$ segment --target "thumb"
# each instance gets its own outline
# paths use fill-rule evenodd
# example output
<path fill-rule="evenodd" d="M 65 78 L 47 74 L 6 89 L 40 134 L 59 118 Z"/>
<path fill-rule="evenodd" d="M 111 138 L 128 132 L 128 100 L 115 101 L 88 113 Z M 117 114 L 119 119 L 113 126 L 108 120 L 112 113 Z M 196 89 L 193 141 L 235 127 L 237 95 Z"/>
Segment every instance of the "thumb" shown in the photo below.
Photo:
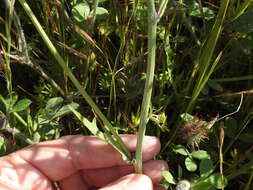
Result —
<path fill-rule="evenodd" d="M 142 189 L 149 190 L 153 190 L 153 185 L 151 180 L 148 176 L 141 174 L 131 174 L 124 176 L 113 182 L 100 189 L 101 190 L 130 190 L 128 189 L 134 190 L 138 190 Z"/>

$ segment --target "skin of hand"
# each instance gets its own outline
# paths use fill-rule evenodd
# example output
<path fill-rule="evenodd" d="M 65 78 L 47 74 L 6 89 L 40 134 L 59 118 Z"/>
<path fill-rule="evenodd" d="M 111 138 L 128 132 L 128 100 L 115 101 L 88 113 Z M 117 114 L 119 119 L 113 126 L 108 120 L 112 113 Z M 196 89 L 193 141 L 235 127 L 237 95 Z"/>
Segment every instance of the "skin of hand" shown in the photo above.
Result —
<path fill-rule="evenodd" d="M 112 146 L 96 137 L 92 136 L 65 136 L 55 140 L 42 142 L 25 148 L 0 158 L 0 190 L 53 190 L 58 189 L 65 190 L 89 190 L 93 189 L 110 190 L 127 190 L 125 189 L 138 190 L 142 189 L 149 190 L 159 190 L 164 188 L 156 184 L 162 180 L 161 171 L 169 169 L 166 162 L 161 160 L 151 160 L 160 152 L 160 141 L 155 137 L 145 136 L 143 146 L 143 174 L 135 174 L 133 166 L 127 164 L 122 160 L 121 156 Z M 126 145 L 130 152 L 135 152 L 137 137 L 134 135 L 121 135 L 123 141 Z M 56 188 L 54 184 L 58 184 Z"/>

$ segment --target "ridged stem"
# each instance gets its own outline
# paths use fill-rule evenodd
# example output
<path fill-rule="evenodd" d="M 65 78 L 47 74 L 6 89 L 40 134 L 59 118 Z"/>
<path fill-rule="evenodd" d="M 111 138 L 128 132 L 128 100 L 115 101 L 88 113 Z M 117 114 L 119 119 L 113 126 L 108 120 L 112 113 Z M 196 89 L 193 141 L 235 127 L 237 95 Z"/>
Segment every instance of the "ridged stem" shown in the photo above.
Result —
<path fill-rule="evenodd" d="M 140 124 L 138 132 L 137 146 L 136 153 L 136 172 L 138 173 L 142 173 L 142 147 L 146 129 L 146 125 L 148 121 L 148 115 L 150 104 L 152 92 L 153 83 L 155 66 L 156 43 L 156 36 L 158 17 L 155 9 L 155 5 L 154 0 L 148 0 L 148 49 L 147 70 L 147 74 L 145 83 L 144 94 L 141 109 Z"/>

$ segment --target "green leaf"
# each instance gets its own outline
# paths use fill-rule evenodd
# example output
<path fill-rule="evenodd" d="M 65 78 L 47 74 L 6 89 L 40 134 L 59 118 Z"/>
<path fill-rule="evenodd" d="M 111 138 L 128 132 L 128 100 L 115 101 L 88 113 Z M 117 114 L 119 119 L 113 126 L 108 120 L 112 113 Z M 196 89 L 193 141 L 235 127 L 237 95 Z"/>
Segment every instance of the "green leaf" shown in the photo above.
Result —
<path fill-rule="evenodd" d="M 187 170 L 191 172 L 193 172 L 197 170 L 197 164 L 196 163 L 192 158 L 188 157 L 185 159 L 185 165 Z"/>
<path fill-rule="evenodd" d="M 18 99 L 18 95 L 14 92 L 12 92 L 12 94 L 11 92 L 5 100 L 6 107 L 9 109 L 11 109 L 17 101 Z"/>
<path fill-rule="evenodd" d="M 191 115 L 187 113 L 184 113 L 179 116 L 185 121 L 190 122 L 190 123 L 194 121 L 194 116 Z"/>
<path fill-rule="evenodd" d="M 222 175 L 218 173 L 216 173 L 212 175 L 208 178 L 208 182 L 209 182 L 214 185 L 217 189 L 220 189 L 225 188 L 228 183 L 228 182 L 225 176 Z"/>
<path fill-rule="evenodd" d="M 200 164 L 199 168 L 200 166 L 200 175 L 204 177 L 207 177 L 208 176 L 213 172 L 214 168 L 213 164 L 211 159 L 204 159 L 202 160 L 201 160 Z"/>
<path fill-rule="evenodd" d="M 74 103 L 71 103 L 62 107 L 53 115 L 52 119 L 65 115 L 71 112 L 71 110 L 72 109 L 74 109 L 74 110 L 78 108 L 79 106 L 78 104 L 73 102 Z M 71 109 L 69 108 L 71 107 Z"/>
<path fill-rule="evenodd" d="M 162 171 L 162 174 L 165 180 L 171 184 L 176 184 L 177 182 L 176 181 L 170 172 L 166 170 Z"/>
<path fill-rule="evenodd" d="M 63 98 L 59 97 L 56 97 L 49 99 L 46 105 L 45 109 L 52 110 L 58 109 L 61 105 L 63 101 Z"/>
<path fill-rule="evenodd" d="M 164 180 L 160 182 L 160 185 L 164 187 L 165 189 L 169 189 L 169 187 L 173 186 L 165 180 Z"/>
<path fill-rule="evenodd" d="M 36 120 L 32 118 L 33 117 L 29 114 L 31 113 L 27 113 L 27 115 L 26 119 L 27 117 L 26 121 L 27 119 L 27 124 L 28 128 L 34 130 L 32 131 L 36 131 Z"/>
<path fill-rule="evenodd" d="M 1 156 L 5 154 L 6 151 L 5 140 L 1 135 L 0 138 L 0 154 Z"/>
<path fill-rule="evenodd" d="M 177 153 L 182 155 L 187 156 L 190 154 L 186 148 L 184 146 L 180 145 L 175 145 L 177 146 L 173 147 L 173 151 Z"/>
<path fill-rule="evenodd" d="M 11 111 L 14 112 L 19 112 L 24 110 L 28 108 L 32 102 L 31 100 L 27 99 L 23 99 L 19 101 L 15 104 L 15 105 Z"/>
<path fill-rule="evenodd" d="M 97 136 L 103 140 L 111 144 L 121 155 L 123 160 L 130 163 L 129 159 L 128 158 L 120 148 L 118 141 L 114 140 L 111 135 L 111 134 L 106 131 L 104 133 L 100 131 L 99 130 L 96 124 L 96 119 L 94 118 L 92 122 L 91 122 L 83 116 L 77 111 L 70 107 L 70 108 L 73 113 L 81 122 L 93 135 Z"/>
<path fill-rule="evenodd" d="M 90 9 L 89 5 L 86 1 L 82 1 L 84 2 L 81 2 L 75 5 L 72 9 L 72 13 L 74 17 L 75 20 L 79 22 L 81 22 L 88 18 L 88 17 L 90 13 Z"/>
<path fill-rule="evenodd" d="M 105 140 L 105 136 L 104 136 L 103 132 L 99 131 L 99 130 L 96 124 L 96 119 L 94 118 L 92 122 L 91 122 L 83 116 L 77 111 L 71 107 L 68 108 L 72 111 L 72 112 L 83 125 L 94 135 L 99 137 L 104 140 Z"/>
<path fill-rule="evenodd" d="M 215 190 L 215 187 L 209 182 L 202 181 L 198 183 L 192 185 L 192 190 Z"/>
<path fill-rule="evenodd" d="M 200 150 L 199 151 L 195 151 L 191 153 L 191 156 L 194 158 L 201 160 L 206 159 L 210 159 L 210 155 L 206 152 L 208 151 Z"/>
<path fill-rule="evenodd" d="M 200 18 L 202 18 L 201 11 L 199 6 L 198 3 L 195 3 L 189 13 L 190 16 L 194 16 Z M 215 16 L 214 12 L 210 9 L 206 7 L 203 7 L 204 19 L 206 20 L 210 20 L 214 18 L 215 18 Z"/>
<path fill-rule="evenodd" d="M 235 31 L 236 32 L 245 33 L 249 33 L 253 32 L 253 21 L 252 23 L 253 17 L 253 12 L 251 11 L 252 12 L 247 12 L 242 15 L 237 19 L 234 22 L 230 23 L 231 30 Z"/>
<path fill-rule="evenodd" d="M 6 102 L 2 95 L 0 93 L 0 111 L 2 114 L 6 114 L 7 111 L 7 107 Z"/>
<path fill-rule="evenodd" d="M 46 120 L 50 120 L 54 118 L 55 118 L 55 116 L 62 106 L 63 100 L 61 97 L 55 97 L 48 100 L 48 101 L 45 108 L 43 109 L 41 115 L 40 113 L 40 117 L 46 119 Z"/>
<path fill-rule="evenodd" d="M 97 7 L 96 10 L 96 19 L 98 20 L 102 20 L 107 18 L 109 14 L 108 10 L 102 7 Z M 93 15 L 94 10 L 92 10 L 90 14 L 91 15 Z"/>

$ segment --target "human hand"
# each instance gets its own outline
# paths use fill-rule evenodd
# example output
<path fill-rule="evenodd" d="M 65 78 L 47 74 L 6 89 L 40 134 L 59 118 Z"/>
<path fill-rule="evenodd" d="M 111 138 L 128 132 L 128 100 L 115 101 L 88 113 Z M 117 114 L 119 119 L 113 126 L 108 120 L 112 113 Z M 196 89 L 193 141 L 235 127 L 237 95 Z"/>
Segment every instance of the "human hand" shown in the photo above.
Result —
<path fill-rule="evenodd" d="M 162 180 L 162 176 L 161 171 L 169 168 L 163 160 L 152 160 L 158 153 L 160 149 L 160 143 L 158 138 L 146 136 L 144 139 L 143 148 L 144 174 L 134 174 L 134 170 L 133 166 L 127 165 L 122 159 L 120 154 L 110 145 L 96 137 L 92 136 L 66 136 L 56 140 L 48 141 L 36 144 L 0 158 L 0 190 L 51 190 L 55 189 L 55 182 L 61 190 L 84 190 L 101 188 L 101 190 L 123 190 L 127 189 L 136 190 L 142 190 L 162 189 L 157 183 Z M 136 143 L 137 139 L 135 135 L 121 135 L 122 139 L 126 145 L 130 152 L 134 152 L 136 148 Z"/>

